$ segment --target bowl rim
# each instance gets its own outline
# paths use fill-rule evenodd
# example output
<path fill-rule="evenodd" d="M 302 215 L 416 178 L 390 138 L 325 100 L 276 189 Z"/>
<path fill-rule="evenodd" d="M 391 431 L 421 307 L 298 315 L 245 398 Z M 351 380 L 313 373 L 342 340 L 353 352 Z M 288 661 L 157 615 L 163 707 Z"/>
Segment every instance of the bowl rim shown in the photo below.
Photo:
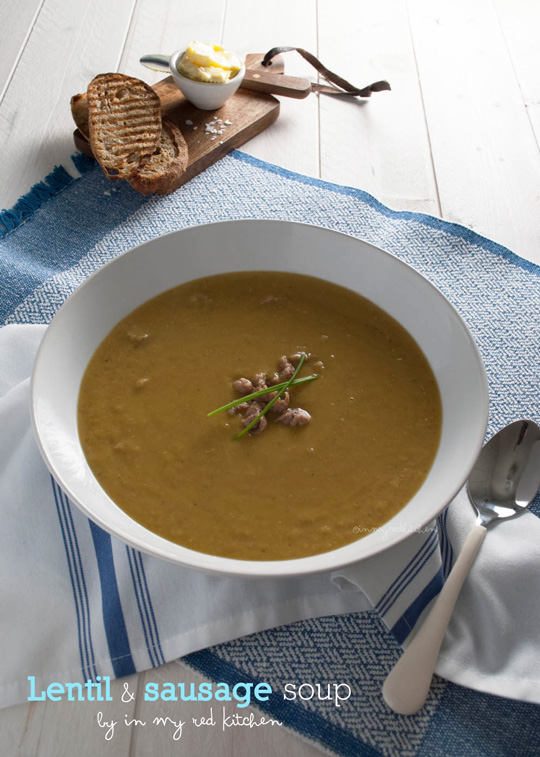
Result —
<path fill-rule="evenodd" d="M 220 575 L 259 578 L 288 578 L 334 571 L 384 553 L 401 543 L 414 531 L 418 532 L 436 519 L 464 485 L 484 443 L 489 414 L 489 389 L 483 360 L 470 330 L 456 308 L 432 282 L 410 265 L 386 250 L 351 234 L 310 223 L 275 219 L 260 219 L 246 218 L 196 224 L 159 235 L 120 253 L 93 272 L 69 295 L 57 311 L 49 324 L 37 351 L 30 382 L 31 418 L 33 431 L 41 456 L 54 479 L 68 496 L 88 518 L 108 533 L 142 552 L 180 566 Z M 130 521 L 162 542 L 163 546 L 150 546 L 136 536 L 122 529 L 110 526 L 104 518 L 95 514 L 58 471 L 41 435 L 37 407 L 37 386 L 41 362 L 62 313 L 82 289 L 91 285 L 95 278 L 106 275 L 110 267 L 117 265 L 127 256 L 144 247 L 153 245 L 163 239 L 199 229 L 227 225 L 256 225 L 262 224 L 304 227 L 319 230 L 330 235 L 345 237 L 367 246 L 377 253 L 392 259 L 395 264 L 408 270 L 424 282 L 454 315 L 472 351 L 480 379 L 480 390 L 482 405 L 471 457 L 468 466 L 429 516 L 417 521 L 412 529 L 392 532 L 392 538 L 367 550 L 359 557 L 352 554 L 342 555 L 344 550 L 352 551 L 352 547 L 359 542 L 365 542 L 365 537 L 333 550 L 305 557 L 283 560 L 243 560 L 218 556 L 192 550 L 158 536 L 123 512 Z M 181 560 L 167 552 L 168 544 L 187 558 Z M 121 509 L 106 493 L 95 479 L 105 498 Z M 86 466 L 93 477 L 93 473 L 84 457 Z"/>

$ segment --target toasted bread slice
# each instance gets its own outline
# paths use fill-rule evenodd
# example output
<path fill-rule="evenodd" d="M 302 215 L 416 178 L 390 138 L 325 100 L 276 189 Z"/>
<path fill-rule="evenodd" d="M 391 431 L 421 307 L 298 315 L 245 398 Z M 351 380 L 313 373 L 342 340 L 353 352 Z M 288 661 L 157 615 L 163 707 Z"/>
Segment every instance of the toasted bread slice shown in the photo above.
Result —
<path fill-rule="evenodd" d="M 143 81 L 120 74 L 110 73 L 97 75 L 88 86 L 88 119 L 90 144 L 95 157 L 110 178 L 128 178 L 138 172 L 149 160 L 158 147 L 161 134 L 161 124 L 160 101 L 158 95 Z"/>
<path fill-rule="evenodd" d="M 167 118 L 163 116 L 161 138 L 158 152 L 152 155 L 148 163 L 134 175 L 129 177 L 128 181 L 134 189 L 145 195 L 154 193 L 167 194 L 180 186 L 180 180 L 185 172 L 188 162 L 188 147 L 181 132 L 177 126 Z"/>

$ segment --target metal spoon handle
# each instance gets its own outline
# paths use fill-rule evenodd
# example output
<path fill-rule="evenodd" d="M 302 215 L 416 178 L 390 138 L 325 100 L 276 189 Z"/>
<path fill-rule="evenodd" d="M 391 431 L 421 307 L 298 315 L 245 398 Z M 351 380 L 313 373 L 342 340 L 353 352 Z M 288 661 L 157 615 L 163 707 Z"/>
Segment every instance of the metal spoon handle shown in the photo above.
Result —
<path fill-rule="evenodd" d="M 459 556 L 432 609 L 425 621 L 385 680 L 382 691 L 384 699 L 390 708 L 401 714 L 413 714 L 422 707 L 428 695 L 435 666 L 441 645 L 460 590 L 486 534 L 486 527 L 476 524 L 468 536 Z"/>

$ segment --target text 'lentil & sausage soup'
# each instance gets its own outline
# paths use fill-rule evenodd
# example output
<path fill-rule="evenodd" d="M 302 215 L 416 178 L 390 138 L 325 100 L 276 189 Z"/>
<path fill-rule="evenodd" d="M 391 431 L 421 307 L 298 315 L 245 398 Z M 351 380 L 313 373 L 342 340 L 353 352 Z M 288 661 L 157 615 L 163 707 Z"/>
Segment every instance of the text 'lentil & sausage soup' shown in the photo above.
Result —
<path fill-rule="evenodd" d="M 407 503 L 423 483 L 435 457 L 440 437 L 442 409 L 437 383 L 428 362 L 412 337 L 390 316 L 358 294 L 329 282 L 303 275 L 278 272 L 240 272 L 212 276 L 185 283 L 146 302 L 117 324 L 94 353 L 82 380 L 78 409 L 79 436 L 88 463 L 105 492 L 131 517 L 160 536 L 197 551 L 236 559 L 271 560 L 299 558 L 336 549 L 383 525 Z M 296 373 L 295 380 L 312 377 L 276 394 Z M 208 418 L 209 412 L 234 401 L 238 404 Z"/>

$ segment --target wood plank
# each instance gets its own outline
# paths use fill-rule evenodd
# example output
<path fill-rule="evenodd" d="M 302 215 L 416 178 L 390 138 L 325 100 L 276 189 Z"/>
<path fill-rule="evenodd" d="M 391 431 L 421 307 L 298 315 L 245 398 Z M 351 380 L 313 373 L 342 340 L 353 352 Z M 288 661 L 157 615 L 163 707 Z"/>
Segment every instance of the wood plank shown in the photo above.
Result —
<path fill-rule="evenodd" d="M 540 193 L 540 155 L 495 12 L 491 0 L 455 0 L 451 5 L 441 0 L 410 0 L 411 27 L 417 57 L 443 217 L 462 223 L 508 247 L 518 254 L 540 263 Z"/>
<path fill-rule="evenodd" d="M 34 702 L 0 710 L 1 754 L 16 757 L 57 757 L 61 755 L 76 755 L 80 757 L 94 757 L 98 755 L 123 755 L 128 753 L 132 729 L 124 725 L 124 718 L 132 719 L 136 702 L 124 703 L 120 699 L 124 690 L 124 681 L 128 682 L 131 690 L 136 691 L 137 675 L 121 680 L 111 681 L 112 702 L 66 701 Z M 97 715 L 101 710 L 104 721 L 116 720 L 113 739 L 104 739 L 108 728 L 98 726 Z"/>
<path fill-rule="evenodd" d="M 540 103 L 540 79 L 538 75 L 540 64 L 540 44 L 539 40 L 540 24 L 540 4 L 535 0 L 514 0 L 510 3 L 506 0 L 493 0 L 499 20 L 501 31 L 507 45 L 514 69 L 525 103 L 531 102 Z"/>
<path fill-rule="evenodd" d="M 536 138 L 537 144 L 540 149 L 540 103 L 534 102 L 529 102 L 526 106 L 529 119 Z"/>
<path fill-rule="evenodd" d="M 316 19 L 316 4 L 308 0 L 274 0 L 269 7 L 254 13 L 253 0 L 228 0 L 223 36 L 223 44 L 242 55 L 254 51 L 265 52 L 278 45 L 300 46 L 316 53 L 317 48 Z M 280 116 L 276 123 L 246 144 L 242 149 L 249 154 L 290 169 L 313 176 L 319 176 L 318 104 L 316 95 L 310 95 L 305 100 L 282 98 Z M 316 80 L 312 67 L 294 52 L 284 55 L 286 74 Z"/>
<path fill-rule="evenodd" d="M 505 0 L 494 0 L 503 36 L 506 42 L 516 76 L 538 145 L 540 146 L 540 48 L 539 43 L 540 21 L 540 4 L 535 0 L 513 0 L 512 4 Z"/>
<path fill-rule="evenodd" d="M 130 690 L 135 693 L 137 689 L 138 675 L 119 680 L 111 681 L 112 702 L 71 702 L 67 701 L 47 702 L 43 726 L 40 736 L 37 757 L 57 757 L 57 755 L 77 755 L 77 757 L 95 757 L 95 755 L 123 755 L 128 753 L 132 735 L 132 728 L 125 725 L 125 720 L 131 721 L 135 713 L 136 699 L 128 703 L 122 702 L 122 694 L 124 690 L 124 682 L 128 683 Z M 109 740 L 105 738 L 109 728 L 98 724 L 98 715 L 102 713 L 101 723 L 115 721 L 114 734 Z"/>
<path fill-rule="evenodd" d="M 44 0 L 27 0 L 19 4 L 15 13 L 12 0 L 0 0 L 0 49 L 2 53 L 0 57 L 0 104 L 3 98 L 6 89 L 38 15 Z"/>
<path fill-rule="evenodd" d="M 27 703 L 0 710 L 0 746 L 2 750 L 2 754 L 18 756 L 37 755 L 40 735 L 45 715 L 45 703 Z"/>
<path fill-rule="evenodd" d="M 389 0 L 383 3 L 373 3 L 368 0 L 319 0 L 319 57 L 326 66 L 360 87 L 380 79 L 388 79 L 392 88 L 391 92 L 374 93 L 369 100 L 346 100 L 320 95 L 321 175 L 326 180 L 362 188 L 393 208 L 439 214 L 437 193 L 413 47 L 409 29 L 406 5 L 403 0 Z M 336 18 L 346 19 L 336 34 Z"/>
<path fill-rule="evenodd" d="M 69 104 L 71 95 L 85 89 L 91 78 L 100 71 L 116 70 L 131 17 L 134 0 L 117 0 L 113 3 L 103 0 L 47 0 L 35 24 L 0 108 L 0 139 L 2 146 L 2 183 L 0 207 L 9 207 L 37 181 L 41 180 L 57 163 L 73 168 L 69 157 L 73 154 L 72 125 Z"/>

